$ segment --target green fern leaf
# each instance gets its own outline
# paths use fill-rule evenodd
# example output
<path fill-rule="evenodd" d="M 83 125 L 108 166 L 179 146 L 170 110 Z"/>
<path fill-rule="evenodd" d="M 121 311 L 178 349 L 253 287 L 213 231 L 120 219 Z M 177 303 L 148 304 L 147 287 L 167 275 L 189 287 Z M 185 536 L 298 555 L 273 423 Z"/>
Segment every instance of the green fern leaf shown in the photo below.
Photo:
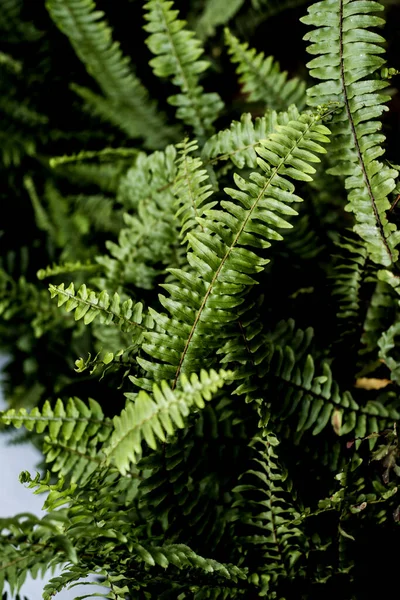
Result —
<path fill-rule="evenodd" d="M 76 53 L 85 66 L 90 75 L 94 77 L 105 97 L 100 97 L 81 87 L 74 88 L 88 103 L 104 117 L 108 118 L 132 137 L 144 137 L 149 145 L 163 145 L 171 132 L 165 125 L 164 119 L 153 103 L 149 102 L 147 91 L 133 72 L 128 59 L 124 57 L 118 43 L 112 41 L 112 32 L 104 18 L 104 13 L 97 10 L 93 0 L 47 0 L 46 6 L 52 19 L 60 30 L 67 35 Z"/>
<path fill-rule="evenodd" d="M 203 39 L 214 35 L 217 27 L 226 23 L 236 15 L 246 1 L 244 0 L 231 0 L 230 2 L 226 2 L 226 0 L 206 0 L 204 8 L 197 22 L 196 31 L 200 38 Z"/>
<path fill-rule="evenodd" d="M 255 572 L 271 575 L 271 588 L 281 577 L 290 579 L 300 571 L 304 573 L 304 558 L 308 546 L 305 533 L 292 522 L 300 518 L 300 513 L 296 509 L 290 491 L 290 484 L 287 480 L 287 474 L 279 463 L 276 448 L 280 444 L 275 435 L 271 433 L 264 438 L 254 438 L 249 446 L 254 449 L 252 467 L 240 477 L 240 483 L 231 491 L 237 496 L 233 506 L 240 509 L 240 516 L 234 526 L 249 556 Z"/>
<path fill-rule="evenodd" d="M 185 419 L 191 410 L 204 408 L 205 402 L 211 400 L 213 395 L 232 375 L 228 372 L 222 371 L 218 373 L 212 370 L 208 373 L 203 370 L 199 376 L 192 374 L 190 378 L 182 377 L 182 389 L 173 392 L 166 382 L 161 382 L 160 386 L 153 384 L 153 399 L 143 390 L 137 395 L 127 393 L 128 402 L 121 415 L 114 418 L 114 429 L 110 442 L 104 449 L 109 461 L 114 463 L 122 474 L 126 473 L 132 463 L 136 463 L 142 452 L 142 441 L 146 442 L 150 448 L 156 449 L 158 440 L 165 443 L 167 435 L 173 435 L 176 429 L 185 427 Z"/>
<path fill-rule="evenodd" d="M 106 324 L 115 323 L 122 331 L 127 332 L 135 331 L 135 336 L 140 337 L 150 322 L 148 318 L 143 319 L 142 311 L 143 307 L 141 303 L 134 304 L 130 298 L 121 303 L 121 298 L 116 292 L 111 299 L 108 293 L 104 290 L 99 293 L 89 290 L 84 283 L 76 293 L 73 282 L 65 289 L 64 284 L 56 285 L 50 284 L 49 287 L 51 298 L 57 298 L 59 307 L 65 305 L 65 309 L 69 312 L 74 311 L 75 320 L 79 320 L 83 318 L 85 325 L 90 323 L 98 317 L 101 322 Z"/>
<path fill-rule="evenodd" d="M 232 62 L 237 64 L 237 72 L 240 76 L 238 81 L 242 84 L 244 93 L 248 94 L 248 101 L 253 102 L 260 102 L 266 107 L 278 110 L 285 110 L 292 104 L 296 105 L 300 111 L 304 107 L 306 98 L 305 93 L 306 87 L 305 83 L 297 78 L 288 80 L 286 72 L 281 72 L 279 65 L 272 56 L 265 58 L 263 51 L 257 54 L 255 49 L 249 47 L 248 43 L 241 43 L 229 30 L 225 28 L 225 39 Z"/>
<path fill-rule="evenodd" d="M 174 193 L 177 198 L 176 204 L 178 207 L 175 217 L 181 222 L 181 236 L 183 236 L 196 227 L 202 227 L 197 220 L 202 213 L 215 207 L 216 202 L 206 202 L 208 198 L 212 195 L 212 187 L 210 183 L 203 183 L 209 181 L 207 171 L 203 168 L 203 164 L 200 158 L 194 158 L 189 155 L 199 149 L 198 148 L 197 142 L 189 142 L 187 139 L 176 147 L 181 148 L 181 155 L 178 161 L 178 167 L 177 178 L 173 188 Z"/>
<path fill-rule="evenodd" d="M 327 143 L 329 130 L 318 122 L 320 117 L 307 114 L 280 127 L 264 141 L 257 150 L 259 167 L 262 173 L 254 172 L 247 181 L 236 174 L 235 181 L 238 189 L 226 188 L 225 192 L 232 198 L 221 202 L 222 210 L 210 209 L 198 222 L 203 225 L 204 231 L 199 228 L 188 233 L 190 251 L 187 258 L 194 272 L 188 273 L 174 269 L 173 273 L 185 287 L 168 284 L 162 286 L 170 292 L 170 298 L 160 295 L 160 301 L 172 316 L 167 317 L 152 310 L 151 313 L 162 332 L 146 334 L 143 349 L 158 362 L 152 362 L 138 357 L 139 364 L 158 379 L 173 379 L 173 388 L 177 383 L 181 372 L 189 373 L 203 367 L 211 351 L 220 345 L 224 336 L 229 335 L 229 324 L 237 320 L 236 308 L 242 304 L 245 290 L 256 283 L 254 276 L 263 269 L 268 260 L 259 256 L 260 249 L 271 246 L 270 240 L 279 240 L 283 237 L 275 230 L 292 227 L 286 220 L 287 215 L 297 215 L 291 204 L 302 200 L 294 194 L 294 186 L 286 177 L 309 182 L 314 169 L 309 163 L 319 161 L 315 152 L 326 152 L 320 143 Z M 216 336 L 216 322 L 221 327 Z M 140 385 L 147 385 L 145 381 L 140 381 Z"/>
<path fill-rule="evenodd" d="M 378 2 L 358 0 L 325 0 L 308 7 L 309 15 L 301 19 L 304 23 L 318 27 L 303 38 L 311 42 L 308 51 L 317 57 L 308 63 L 311 76 L 324 81 L 308 90 L 308 104 L 313 106 L 330 101 L 338 102 L 340 108 L 332 123 L 334 141 L 330 158 L 338 164 L 329 173 L 346 176 L 345 184 L 349 192 L 347 210 L 354 213 L 357 223 L 353 228 L 366 243 L 370 257 L 376 263 L 389 266 L 398 260 L 397 244 L 400 238 L 395 225 L 388 222 L 386 213 L 390 206 L 388 195 L 393 191 L 398 172 L 375 159 L 384 153 L 382 145 L 386 137 L 380 133 L 381 124 L 378 118 L 387 108 L 384 103 L 390 98 L 381 92 L 389 85 L 376 72 L 386 63 L 382 57 L 384 37 L 370 30 L 371 27 L 381 27 L 384 23 L 383 19 L 373 14 L 384 9 Z"/>
<path fill-rule="evenodd" d="M 174 2 L 162 0 L 150 0 L 145 6 L 146 11 L 145 18 L 148 22 L 144 29 L 151 34 L 147 39 L 147 43 L 152 53 L 156 55 L 150 62 L 155 74 L 160 77 L 172 77 L 172 83 L 181 89 L 180 93 L 169 97 L 169 103 L 177 107 L 177 117 L 194 129 L 195 135 L 202 139 L 212 132 L 212 124 L 223 106 L 222 101 L 217 93 L 205 93 L 199 82 L 199 75 L 207 69 L 209 65 L 208 61 L 198 59 L 203 53 L 200 41 L 195 38 L 193 32 L 185 28 L 186 22 L 182 20 L 177 19 L 178 11 L 172 9 Z"/>
<path fill-rule="evenodd" d="M 250 113 L 246 113 L 242 114 L 240 121 L 233 121 L 228 129 L 222 130 L 210 137 L 205 144 L 202 150 L 202 157 L 209 160 L 213 163 L 220 160 L 229 160 L 236 166 L 241 169 L 246 166 L 253 169 L 257 167 L 257 161 L 258 157 L 256 149 L 264 139 L 280 125 L 286 125 L 292 120 L 299 119 L 299 113 L 296 107 L 291 106 L 288 111 L 281 113 L 277 113 L 274 111 L 268 111 L 266 115 L 262 117 L 257 117 L 254 122 Z"/>

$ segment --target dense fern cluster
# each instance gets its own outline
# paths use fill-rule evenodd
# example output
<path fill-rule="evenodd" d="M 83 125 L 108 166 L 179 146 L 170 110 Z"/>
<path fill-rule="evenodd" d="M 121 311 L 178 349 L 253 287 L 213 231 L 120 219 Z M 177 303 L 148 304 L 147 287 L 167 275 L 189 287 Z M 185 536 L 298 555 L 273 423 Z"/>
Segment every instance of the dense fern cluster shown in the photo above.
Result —
<path fill-rule="evenodd" d="M 0 51 L 3 200 L 11 207 L 2 226 L 0 274 L 0 346 L 8 356 L 5 386 L 8 408 L 0 414 L 1 427 L 14 426 L 43 451 L 43 462 L 37 475 L 21 472 L 20 481 L 45 498 L 43 519 L 27 513 L 0 519 L 0 593 L 18 594 L 26 578 L 64 567 L 44 588 L 43 599 L 94 575 L 108 599 L 254 599 L 370 599 L 375 582 L 396 580 L 395 564 L 385 547 L 399 543 L 398 440 L 400 365 L 397 343 L 400 332 L 399 230 L 396 209 L 400 187 L 398 158 L 385 138 L 383 116 L 393 95 L 396 71 L 385 64 L 384 3 L 360 0 L 311 1 L 301 20 L 311 59 L 305 71 L 290 74 L 250 35 L 283 12 L 287 20 L 303 8 L 304 1 L 236 0 L 118 2 L 118 10 L 99 0 L 47 0 L 34 6 L 25 0 L 4 0 L 0 9 L 0 27 L 5 47 Z M 18 210 L 33 224 L 21 242 Z"/>

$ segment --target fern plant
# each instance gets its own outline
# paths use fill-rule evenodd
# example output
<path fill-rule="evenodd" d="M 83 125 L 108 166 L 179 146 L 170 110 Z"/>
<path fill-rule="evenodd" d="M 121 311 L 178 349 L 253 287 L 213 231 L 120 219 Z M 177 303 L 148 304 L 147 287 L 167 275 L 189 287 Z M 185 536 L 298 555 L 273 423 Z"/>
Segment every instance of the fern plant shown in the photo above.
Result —
<path fill-rule="evenodd" d="M 2 171 L 14 214 L 23 209 L 34 225 L 25 242 L 4 226 L 0 267 L 0 329 L 3 350 L 9 356 L 5 382 L 6 409 L 0 413 L 1 428 L 14 427 L 39 448 L 44 458 L 37 473 L 21 472 L 20 482 L 44 497 L 44 517 L 24 514 L 0 518 L 0 593 L 17 598 L 27 577 L 62 569 L 43 589 L 44 600 L 90 576 L 105 590 L 99 597 L 115 599 L 230 599 L 313 600 L 319 598 L 368 599 L 382 579 L 397 590 L 395 559 L 381 548 L 399 542 L 398 443 L 400 360 L 398 225 L 399 159 L 384 116 L 394 91 L 396 70 L 385 63 L 383 10 L 397 12 L 384 3 L 360 0 L 311 1 L 301 22 L 308 26 L 309 73 L 273 51 L 262 34 L 273 29 L 279 14 L 300 16 L 304 1 L 219 2 L 121 1 L 117 9 L 98 0 L 48 0 L 35 11 L 27 0 L 7 0 L 0 10 L 0 28 L 7 42 L 0 56 L 2 74 L 0 111 L 9 117 L 2 132 Z M 48 102 L 48 84 L 52 80 L 59 105 Z M 245 36 L 259 27 L 262 36 Z"/>

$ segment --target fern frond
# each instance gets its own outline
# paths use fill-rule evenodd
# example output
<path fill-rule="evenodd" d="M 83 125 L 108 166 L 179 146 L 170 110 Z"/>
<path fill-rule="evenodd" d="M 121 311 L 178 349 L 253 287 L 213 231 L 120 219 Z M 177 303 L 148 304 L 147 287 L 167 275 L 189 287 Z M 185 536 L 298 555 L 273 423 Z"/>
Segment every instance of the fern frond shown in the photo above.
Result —
<path fill-rule="evenodd" d="M 188 273 L 176 269 L 172 271 L 185 287 L 169 284 L 162 285 L 170 294 L 170 298 L 160 295 L 160 301 L 172 317 L 150 311 L 162 332 L 147 334 L 143 349 L 153 358 L 164 363 L 138 359 L 140 365 L 158 379 L 172 379 L 175 388 L 182 371 L 189 373 L 204 365 L 211 351 L 220 345 L 219 335 L 224 336 L 229 335 L 226 327 L 237 319 L 236 308 L 242 304 L 245 290 L 256 283 L 254 276 L 262 270 L 268 261 L 259 255 L 261 249 L 271 246 L 270 240 L 279 240 L 283 237 L 275 230 L 292 227 L 284 218 L 298 213 L 289 205 L 302 200 L 294 194 L 294 186 L 285 176 L 289 176 L 296 180 L 309 181 L 314 170 L 310 163 L 319 161 L 315 153 L 326 152 L 321 145 L 327 142 L 329 130 L 319 123 L 320 116 L 305 115 L 281 127 L 257 148 L 259 166 L 262 173 L 253 172 L 247 181 L 236 174 L 234 179 L 238 189 L 226 188 L 225 192 L 232 198 L 221 202 L 222 210 L 211 209 L 198 221 L 204 228 L 204 232 L 198 228 L 188 234 L 189 248 L 188 260 L 194 272 Z M 221 328 L 216 335 L 215 328 L 217 322 Z"/>
<path fill-rule="evenodd" d="M 358 242 L 350 237 L 344 236 L 334 243 L 340 253 L 334 257 L 334 265 L 330 277 L 333 281 L 332 296 L 336 301 L 336 313 L 338 332 L 337 338 L 338 346 L 342 347 L 348 361 L 349 351 L 354 350 L 359 343 L 362 323 L 362 306 L 361 289 L 366 277 L 366 268 L 368 253 L 364 242 Z M 338 354 L 342 354 L 339 349 Z"/>
<path fill-rule="evenodd" d="M 120 45 L 112 39 L 112 32 L 105 19 L 102 11 L 97 10 L 93 0 L 47 0 L 46 7 L 52 19 L 60 30 L 68 37 L 77 55 L 98 84 L 106 99 L 97 98 L 88 90 L 85 99 L 94 107 L 108 106 L 108 116 L 122 114 L 124 119 L 118 119 L 118 124 L 130 137 L 143 137 L 149 145 L 164 145 L 170 132 L 161 114 L 149 100 L 147 91 L 133 72 L 128 58 L 123 56 Z"/>
<path fill-rule="evenodd" d="M 142 452 L 142 440 L 153 450 L 157 448 L 157 440 L 165 442 L 168 435 L 173 435 L 176 429 L 185 427 L 185 419 L 192 409 L 203 409 L 206 401 L 211 400 L 213 395 L 231 376 L 230 372 L 223 371 L 217 372 L 213 370 L 207 373 L 204 369 L 199 376 L 193 373 L 190 378 L 182 377 L 182 388 L 173 392 L 165 381 L 161 381 L 160 388 L 157 384 L 153 385 L 153 399 L 142 389 L 137 396 L 129 393 L 125 394 L 129 401 L 120 416 L 114 417 L 114 430 L 109 443 L 104 449 L 109 462 L 114 463 L 122 474 L 126 473 L 131 464 L 137 462 Z"/>
<path fill-rule="evenodd" d="M 100 435 L 100 438 L 104 436 L 100 433 L 103 428 L 110 428 L 110 421 L 106 419 L 100 406 L 96 401 L 89 399 L 89 407 L 78 398 L 70 398 L 65 406 L 62 401 L 58 399 L 53 410 L 48 400 L 45 402 L 41 411 L 36 407 L 29 412 L 24 408 L 18 410 L 10 409 L 0 413 L 0 421 L 5 424 L 11 424 L 17 428 L 24 427 L 29 431 L 35 431 L 40 434 L 48 430 L 49 435 L 52 440 L 64 439 L 66 441 L 72 438 L 79 439 L 85 432 L 89 435 Z"/>
<path fill-rule="evenodd" d="M 303 38 L 312 43 L 307 50 L 316 57 L 308 65 L 311 76 L 324 81 L 307 91 L 309 105 L 314 106 L 330 101 L 338 102 L 340 108 L 332 123 L 333 144 L 330 157 L 337 165 L 328 171 L 333 174 L 345 176 L 345 184 L 349 192 L 346 210 L 355 214 L 356 224 L 353 228 L 365 242 L 371 259 L 378 264 L 389 266 L 397 261 L 399 235 L 394 224 L 388 222 L 386 213 L 390 207 L 388 196 L 393 191 L 398 172 L 376 159 L 384 153 L 382 146 L 386 137 L 380 132 L 381 124 L 378 119 L 387 108 L 384 103 L 390 98 L 382 92 L 389 84 L 376 73 L 386 62 L 380 55 L 384 52 L 381 44 L 385 41 L 382 36 L 370 31 L 370 27 L 381 27 L 385 21 L 374 14 L 384 9 L 378 2 L 365 2 L 361 0 L 325 0 L 313 4 L 308 8 L 309 15 L 300 19 L 305 23 L 317 27 Z"/>
<path fill-rule="evenodd" d="M 294 504 L 287 478 L 287 472 L 281 467 L 276 450 L 279 442 L 275 435 L 271 433 L 264 438 L 254 438 L 249 446 L 254 449 L 253 466 L 240 477 L 241 482 L 232 491 L 236 498 L 233 507 L 240 508 L 240 517 L 235 523 L 235 529 L 245 549 L 254 571 L 271 577 L 270 584 L 273 588 L 281 577 L 290 579 L 296 575 L 305 575 L 304 564 L 308 544 L 305 533 L 293 523 L 300 515 Z"/>
<path fill-rule="evenodd" d="M 393 420 L 398 418 L 398 411 L 390 406 L 386 406 L 378 400 L 369 400 L 366 404 L 362 405 L 355 401 L 352 395 L 349 391 L 342 392 L 333 377 L 331 369 L 328 363 L 323 360 L 319 366 L 321 374 L 317 374 L 317 366 L 312 356 L 308 353 L 305 359 L 298 362 L 295 353 L 289 346 L 283 347 L 277 345 L 270 347 L 266 380 L 271 394 L 280 396 L 285 398 L 281 406 L 274 407 L 273 400 L 269 407 L 265 406 L 265 411 L 271 415 L 274 422 L 281 422 L 295 415 L 297 423 L 296 444 L 300 441 L 301 437 L 307 430 L 311 430 L 313 435 L 319 435 L 329 423 L 336 434 L 341 436 L 354 432 L 355 437 L 362 438 L 369 434 L 381 431 Z M 284 391 L 287 384 L 290 389 L 290 393 L 288 388 Z"/>
<path fill-rule="evenodd" d="M 128 211 L 124 215 L 125 226 L 121 229 L 118 238 L 118 243 L 111 241 L 105 242 L 111 256 L 97 256 L 95 260 L 105 268 L 108 279 L 120 286 L 120 281 L 150 290 L 154 284 L 154 279 L 162 272 L 161 265 L 173 264 L 177 240 L 177 224 L 174 218 L 176 199 L 172 189 L 177 176 L 176 151 L 175 146 L 168 146 L 164 151 L 158 151 L 148 155 L 140 153 L 135 164 L 120 181 L 117 200 Z"/>
<path fill-rule="evenodd" d="M 41 519 L 30 513 L 22 513 L 11 518 L 0 518 L 0 549 L 2 560 L 0 564 L 0 593 L 3 593 L 5 581 L 9 584 L 12 596 L 19 591 L 29 573 L 34 577 L 38 575 L 44 576 L 45 572 L 53 568 L 59 563 L 70 561 L 77 564 L 77 555 L 73 544 L 63 532 L 61 520 L 56 513 L 50 513 Z"/>
<path fill-rule="evenodd" d="M 231 0 L 230 2 L 226 2 L 226 0 L 206 0 L 204 8 L 196 24 L 196 31 L 201 39 L 205 39 L 214 35 L 217 27 L 225 24 L 237 14 L 245 2 L 245 0 Z"/>
<path fill-rule="evenodd" d="M 51 157 L 49 161 L 50 168 L 55 168 L 61 165 L 72 163 L 80 163 L 93 160 L 94 159 L 106 162 L 111 161 L 126 160 L 135 158 L 139 154 L 139 150 L 135 148 L 124 148 L 126 147 L 118 148 L 107 147 L 100 150 L 94 151 L 83 150 L 75 154 Z"/>
<path fill-rule="evenodd" d="M 86 325 L 90 323 L 98 317 L 101 322 L 106 324 L 115 323 L 122 331 L 127 332 L 135 331 L 135 337 L 140 337 L 150 323 L 148 318 L 143 319 L 143 306 L 140 302 L 135 304 L 131 299 L 126 300 L 121 303 L 121 298 L 116 292 L 111 299 L 108 293 L 104 290 L 99 293 L 88 289 L 84 283 L 75 294 L 75 288 L 73 282 L 65 289 L 64 284 L 56 285 L 50 284 L 49 287 L 51 298 L 57 298 L 59 308 L 65 304 L 65 309 L 69 312 L 74 311 L 75 320 L 83 319 Z"/>
<path fill-rule="evenodd" d="M 287 72 L 281 71 L 279 65 L 272 56 L 266 58 L 263 52 L 257 53 L 254 48 L 250 48 L 247 42 L 241 43 L 226 27 L 225 32 L 225 40 L 232 62 L 238 65 L 236 70 L 239 75 L 239 81 L 243 87 L 243 92 L 248 95 L 249 102 L 261 102 L 264 106 L 277 110 L 284 110 L 294 103 L 300 111 L 304 107 L 306 98 L 306 83 L 295 77 L 289 80 Z"/>
<path fill-rule="evenodd" d="M 362 347 L 360 350 L 360 355 L 364 356 L 372 353 L 376 354 L 377 344 L 380 337 L 390 326 L 394 322 L 396 314 L 396 304 L 394 294 L 394 290 L 384 281 L 378 280 L 370 300 L 363 325 L 363 331 L 361 339 Z"/>
<path fill-rule="evenodd" d="M 246 166 L 255 169 L 257 166 L 257 157 L 256 149 L 264 139 L 280 125 L 287 125 L 290 121 L 299 118 L 299 113 L 296 107 L 292 106 L 285 113 L 277 113 L 274 111 L 268 111 L 266 115 L 262 117 L 258 117 L 253 121 L 251 114 L 247 113 L 242 114 L 240 121 L 233 121 L 228 129 L 222 130 L 210 137 L 205 144 L 202 150 L 202 157 L 212 162 L 222 160 L 229 160 L 236 166 L 241 169 Z"/>
<path fill-rule="evenodd" d="M 169 97 L 168 102 L 177 108 L 177 117 L 194 129 L 195 135 L 204 140 L 213 130 L 212 124 L 217 117 L 223 106 L 221 99 L 217 93 L 205 93 L 199 82 L 199 75 L 207 69 L 209 64 L 206 60 L 198 60 L 204 51 L 199 40 L 196 39 L 193 32 L 185 28 L 187 22 L 177 19 L 178 11 L 172 9 L 174 2 L 162 0 L 150 0 L 145 6 L 146 11 L 145 18 L 148 22 L 144 29 L 151 34 L 146 42 L 152 53 L 156 55 L 150 62 L 155 74 L 160 77 L 172 77 L 172 83 L 180 88 L 180 93 Z"/>
<path fill-rule="evenodd" d="M 22 63 L 19 61 L 15 59 L 10 55 L 3 52 L 0 52 L 0 63 L 1 67 L 4 67 L 14 74 L 18 74 L 21 73 L 22 69 Z"/>
<path fill-rule="evenodd" d="M 82 264 L 79 260 L 75 262 L 68 262 L 61 264 L 55 264 L 47 266 L 45 269 L 41 269 L 37 272 L 37 276 L 40 281 L 46 278 L 55 276 L 61 274 L 70 273 L 74 273 L 78 271 L 90 272 L 94 272 L 100 269 L 99 265 L 87 262 Z"/>
<path fill-rule="evenodd" d="M 207 173 L 200 158 L 193 158 L 190 154 L 196 152 L 198 148 L 197 142 L 189 142 L 187 139 L 176 147 L 182 151 L 177 163 L 178 168 L 176 181 L 173 190 L 177 198 L 176 205 L 178 209 L 174 217 L 181 222 L 181 237 L 185 236 L 189 231 L 197 227 L 203 228 L 196 219 L 203 213 L 215 207 L 216 202 L 206 202 L 208 198 L 212 195 L 212 186 L 209 182 L 209 178 Z"/>
<path fill-rule="evenodd" d="M 33 42 L 39 39 L 43 34 L 43 32 L 39 31 L 32 23 L 22 20 L 21 13 L 23 6 L 22 0 L 3 0 L 0 13 L 0 30 L 7 33 L 7 42 L 12 43 L 29 42 Z"/>

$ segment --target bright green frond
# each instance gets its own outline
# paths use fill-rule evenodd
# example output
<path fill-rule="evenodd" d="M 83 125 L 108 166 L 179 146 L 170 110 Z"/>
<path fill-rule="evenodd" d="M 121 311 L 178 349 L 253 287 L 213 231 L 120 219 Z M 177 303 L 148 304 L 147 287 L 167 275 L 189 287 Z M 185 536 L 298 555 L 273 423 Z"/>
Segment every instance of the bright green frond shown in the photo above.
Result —
<path fill-rule="evenodd" d="M 109 295 L 105 290 L 99 293 L 88 289 L 84 283 L 75 293 L 75 288 L 72 282 L 66 289 L 64 284 L 56 285 L 50 284 L 49 289 L 51 298 L 57 298 L 59 308 L 65 304 L 65 309 L 69 312 L 74 311 L 75 320 L 83 319 L 86 325 L 90 323 L 97 318 L 106 325 L 114 322 L 123 332 L 131 332 L 139 340 L 143 333 L 151 323 L 147 317 L 143 318 L 143 307 L 141 302 L 134 304 L 132 300 L 128 299 L 121 302 L 120 296 L 116 292 L 111 299 Z"/>
<path fill-rule="evenodd" d="M 163 286 L 170 294 L 170 298 L 160 295 L 160 301 L 172 317 L 150 311 L 161 331 L 146 334 L 143 348 L 152 358 L 163 362 L 152 362 L 139 358 L 138 363 L 156 379 L 173 379 L 174 388 L 182 372 L 190 373 L 207 363 L 207 357 L 221 344 L 221 340 L 229 334 L 229 324 L 237 320 L 237 308 L 244 302 L 244 291 L 257 282 L 255 276 L 262 271 L 268 260 L 261 255 L 261 250 L 270 247 L 272 240 L 282 240 L 281 230 L 292 227 L 286 218 L 297 213 L 291 205 L 301 201 L 300 197 L 294 194 L 294 186 L 287 177 L 302 181 L 310 181 L 315 169 L 311 164 L 320 161 L 316 154 L 326 152 L 322 145 L 329 141 L 329 130 L 319 123 L 321 117 L 304 114 L 296 121 L 281 126 L 257 147 L 259 172 L 253 172 L 247 180 L 237 175 L 233 178 L 237 187 L 224 189 L 230 200 L 221 201 L 221 209 L 206 210 L 198 222 L 202 227 L 188 233 L 189 248 L 188 261 L 192 268 L 191 272 L 172 270 L 184 287 L 169 283 Z"/>
<path fill-rule="evenodd" d="M 260 146 L 261 141 L 276 129 L 278 125 L 285 125 L 292 120 L 298 119 L 299 113 L 295 106 L 291 106 L 287 112 L 279 113 L 275 111 L 268 111 L 266 115 L 262 117 L 257 117 L 254 121 L 250 113 L 246 113 L 242 114 L 240 121 L 233 121 L 228 129 L 222 130 L 208 139 L 203 148 L 202 153 L 203 158 L 214 162 L 222 160 L 230 160 L 232 164 L 240 168 L 249 167 L 253 169 L 257 167 L 257 155 L 256 148 Z"/>
<path fill-rule="evenodd" d="M 178 19 L 178 11 L 173 10 L 173 2 L 162 0 L 150 0 L 145 6 L 146 11 L 145 18 L 149 22 L 144 28 L 150 33 L 147 43 L 152 53 L 156 55 L 150 62 L 155 74 L 160 77 L 170 77 L 173 84 L 179 87 L 181 92 L 169 98 L 170 104 L 177 107 L 177 117 L 186 124 L 193 127 L 195 135 L 203 139 L 214 130 L 212 125 L 223 105 L 218 93 L 205 93 L 199 82 L 199 76 L 208 68 L 209 64 L 206 60 L 198 60 L 204 51 L 199 40 L 195 39 L 195 34 L 186 28 L 186 22 Z"/>
<path fill-rule="evenodd" d="M 200 158 L 189 156 L 198 150 L 197 142 L 189 142 L 187 139 L 177 146 L 182 151 L 178 163 L 178 168 L 176 181 L 173 190 L 177 199 L 176 204 L 178 208 L 175 217 L 180 221 L 181 227 L 181 236 L 185 236 L 189 231 L 198 227 L 203 228 L 197 220 L 205 211 L 214 208 L 217 202 L 207 202 L 207 200 L 212 194 L 212 187 L 207 173 Z"/>
<path fill-rule="evenodd" d="M 173 391 L 165 381 L 160 382 L 160 386 L 154 383 L 152 391 L 153 398 L 142 389 L 138 395 L 127 393 L 128 401 L 120 416 L 114 417 L 114 430 L 109 443 L 104 449 L 109 461 L 116 465 L 122 474 L 126 473 L 132 463 L 136 463 L 141 456 L 143 440 L 152 450 L 156 449 L 158 441 L 165 442 L 168 436 L 172 436 L 176 430 L 184 427 L 186 418 L 193 409 L 202 409 L 205 405 L 205 401 L 209 401 L 231 376 L 229 372 L 223 371 L 217 372 L 213 370 L 209 372 L 202 370 L 199 376 L 193 373 L 190 378 L 182 377 L 181 384 L 181 389 Z"/>
<path fill-rule="evenodd" d="M 264 106 L 277 110 L 284 110 L 294 103 L 300 111 L 304 107 L 306 98 L 305 93 L 307 84 L 297 78 L 289 79 L 287 72 L 281 71 L 279 65 L 272 56 L 266 58 L 263 52 L 257 53 L 254 48 L 250 48 L 248 43 L 241 43 L 229 30 L 225 28 L 225 39 L 232 62 L 238 65 L 236 70 L 239 75 L 239 81 L 243 87 L 243 92 L 247 94 L 249 102 L 261 102 Z"/>
<path fill-rule="evenodd" d="M 397 244 L 400 238 L 395 225 L 389 222 L 386 214 L 390 206 L 388 196 L 393 191 L 398 172 L 376 159 L 385 154 L 382 145 L 385 140 L 379 118 L 387 108 L 385 103 L 390 97 L 383 92 L 389 84 L 379 76 L 379 69 L 386 63 L 382 55 L 384 38 L 370 29 L 384 25 L 384 20 L 374 14 L 384 9 L 378 2 L 359 0 L 326 0 L 312 4 L 308 9 L 309 15 L 302 18 L 303 23 L 317 27 L 303 38 L 311 43 L 307 51 L 316 57 L 307 64 L 312 76 L 323 81 L 307 91 L 308 101 L 311 106 L 337 101 L 339 108 L 332 122 L 333 141 L 330 156 L 335 165 L 329 173 L 344 176 L 349 202 L 345 210 L 354 213 L 356 221 L 354 229 L 366 243 L 369 255 L 374 262 L 387 266 L 397 262 L 398 256 Z"/>

